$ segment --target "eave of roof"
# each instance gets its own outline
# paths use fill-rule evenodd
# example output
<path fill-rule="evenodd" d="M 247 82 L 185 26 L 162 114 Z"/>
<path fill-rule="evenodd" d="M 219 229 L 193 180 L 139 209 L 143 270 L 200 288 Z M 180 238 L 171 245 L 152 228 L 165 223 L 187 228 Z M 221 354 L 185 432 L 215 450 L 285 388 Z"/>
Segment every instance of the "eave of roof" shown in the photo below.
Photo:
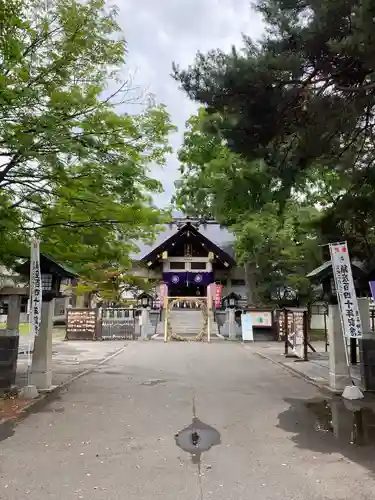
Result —
<path fill-rule="evenodd" d="M 68 267 L 57 262 L 49 256 L 43 253 L 40 254 L 41 267 L 43 267 L 43 264 L 46 263 L 50 264 L 55 270 L 55 272 L 65 278 L 69 278 L 73 279 L 78 277 L 78 274 Z M 16 271 L 23 275 L 28 275 L 29 271 L 30 263 L 30 259 L 27 259 L 24 263 L 16 267 Z"/>
<path fill-rule="evenodd" d="M 141 258 L 141 261 L 146 263 L 154 260 L 162 253 L 166 250 L 184 234 L 188 229 L 191 233 L 195 234 L 198 239 L 206 245 L 208 249 L 218 255 L 221 260 L 227 262 L 231 265 L 235 265 L 235 260 L 232 255 L 218 245 L 206 236 L 198 229 L 194 226 L 190 224 L 185 224 L 184 226 L 177 230 L 171 235 L 155 247 L 149 252 Z M 228 246 L 228 242 L 226 245 Z"/>
<path fill-rule="evenodd" d="M 312 280 L 321 280 L 326 278 L 333 273 L 331 260 L 324 263 L 316 268 L 306 275 L 306 277 Z M 352 272 L 358 276 L 364 276 L 365 272 L 362 267 L 361 263 L 357 262 L 351 262 Z"/>

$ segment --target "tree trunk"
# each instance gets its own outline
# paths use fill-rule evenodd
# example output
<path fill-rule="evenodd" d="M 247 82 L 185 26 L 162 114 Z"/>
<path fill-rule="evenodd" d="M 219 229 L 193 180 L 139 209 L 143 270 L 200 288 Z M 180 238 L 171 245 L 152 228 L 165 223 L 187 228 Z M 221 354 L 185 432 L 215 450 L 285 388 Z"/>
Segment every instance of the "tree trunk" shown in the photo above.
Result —
<path fill-rule="evenodd" d="M 247 263 L 244 265 L 245 275 L 245 279 L 247 295 L 247 302 L 249 306 L 256 306 L 259 302 L 257 294 L 256 264 L 252 263 Z"/>

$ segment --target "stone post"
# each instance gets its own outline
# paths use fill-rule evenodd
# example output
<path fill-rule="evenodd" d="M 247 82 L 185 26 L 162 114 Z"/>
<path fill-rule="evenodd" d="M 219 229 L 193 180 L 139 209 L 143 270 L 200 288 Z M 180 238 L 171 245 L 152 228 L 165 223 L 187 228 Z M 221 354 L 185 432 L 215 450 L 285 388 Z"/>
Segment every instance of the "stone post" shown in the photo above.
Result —
<path fill-rule="evenodd" d="M 11 295 L 9 298 L 7 320 L 7 325 L 5 330 L 0 331 L 0 391 L 8 390 L 15 384 L 16 380 L 17 361 L 18 357 L 19 335 L 19 329 L 21 305 L 21 295 Z"/>
<path fill-rule="evenodd" d="M 343 337 L 339 307 L 336 305 L 330 305 L 327 321 L 327 328 L 329 343 L 329 385 L 331 389 L 338 392 L 343 391 L 345 387 L 351 384 L 351 381 L 346 359 L 344 339 Z"/>
<path fill-rule="evenodd" d="M 141 311 L 141 323 L 140 321 L 141 327 L 141 340 L 147 340 L 151 337 L 152 331 L 152 323 L 151 325 L 149 310 L 145 308 L 144 307 Z"/>
<path fill-rule="evenodd" d="M 39 334 L 35 339 L 31 371 L 31 384 L 35 385 L 38 390 L 45 391 L 51 390 L 52 386 L 52 335 L 53 323 L 54 305 L 55 301 L 54 299 L 48 302 L 44 301 L 42 303 L 41 316 L 41 322 Z"/>
<path fill-rule="evenodd" d="M 229 338 L 229 340 L 235 340 L 238 338 L 236 337 L 241 337 L 241 329 L 238 325 L 235 320 L 235 309 L 231 309 L 227 308 L 225 312 L 225 322 L 222 326 L 221 331 L 223 337 Z"/>
<path fill-rule="evenodd" d="M 363 298 L 358 298 L 358 303 L 361 320 L 363 332 L 364 336 L 365 335 L 369 334 L 371 332 L 370 319 L 370 307 L 369 309 L 370 299 L 365 297 Z"/>
<path fill-rule="evenodd" d="M 14 295 L 9 297 L 8 312 L 7 319 L 6 336 L 19 336 L 20 313 L 21 309 L 21 295 Z"/>
<path fill-rule="evenodd" d="M 229 309 L 228 311 L 228 315 L 229 339 L 231 340 L 235 340 L 236 338 L 236 329 L 235 314 L 235 310 L 233 309 Z"/>
<path fill-rule="evenodd" d="M 84 301 L 85 299 L 84 294 L 81 294 L 76 296 L 76 300 L 75 307 L 78 308 L 84 308 Z"/>

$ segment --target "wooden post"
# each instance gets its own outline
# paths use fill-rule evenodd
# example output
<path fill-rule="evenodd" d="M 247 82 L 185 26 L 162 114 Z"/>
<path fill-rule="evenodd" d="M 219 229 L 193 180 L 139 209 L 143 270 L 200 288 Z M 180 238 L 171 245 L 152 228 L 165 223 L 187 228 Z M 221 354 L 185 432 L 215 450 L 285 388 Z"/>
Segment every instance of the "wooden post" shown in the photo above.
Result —
<path fill-rule="evenodd" d="M 328 352 L 328 339 L 327 322 L 327 312 L 325 309 L 324 314 L 324 329 L 325 335 L 325 352 Z"/>
<path fill-rule="evenodd" d="M 284 327 L 284 352 L 285 356 L 288 355 L 289 340 L 288 335 L 288 311 L 285 309 L 282 310 L 282 311 L 284 315 L 283 321 Z"/>
<path fill-rule="evenodd" d="M 357 339 L 355 338 L 350 338 L 350 361 L 352 365 L 356 365 L 357 363 Z"/>
<path fill-rule="evenodd" d="M 308 314 L 306 310 L 303 314 L 303 357 L 304 361 L 308 361 Z"/>
<path fill-rule="evenodd" d="M 209 304 L 207 304 L 207 340 L 209 344 L 211 340 L 211 330 L 210 319 L 211 310 L 209 306 Z"/>
<path fill-rule="evenodd" d="M 164 311 L 165 315 L 164 320 L 164 342 L 167 342 L 168 340 L 168 298 L 167 295 L 164 299 Z"/>

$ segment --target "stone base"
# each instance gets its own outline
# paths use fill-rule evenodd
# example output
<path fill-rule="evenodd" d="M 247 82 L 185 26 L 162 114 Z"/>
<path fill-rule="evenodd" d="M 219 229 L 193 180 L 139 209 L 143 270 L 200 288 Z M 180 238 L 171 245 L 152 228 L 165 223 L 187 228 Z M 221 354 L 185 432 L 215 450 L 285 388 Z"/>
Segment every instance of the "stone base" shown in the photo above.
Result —
<path fill-rule="evenodd" d="M 363 393 L 362 392 L 358 387 L 353 385 L 348 385 L 350 386 L 346 386 L 343 392 L 342 397 L 349 400 L 354 400 L 363 399 L 364 397 Z"/>
<path fill-rule="evenodd" d="M 49 370 L 45 372 L 32 371 L 31 374 L 30 381 L 31 379 L 31 384 L 35 385 L 39 391 L 50 391 L 52 387 L 52 372 L 53 371 Z"/>
<path fill-rule="evenodd" d="M 19 397 L 23 399 L 36 399 L 39 395 L 38 391 L 34 385 L 29 385 L 22 388 L 19 393 Z"/>
<path fill-rule="evenodd" d="M 56 388 L 57 390 L 58 386 L 56 385 L 52 385 L 47 389 L 39 389 L 39 393 L 44 394 L 52 393 Z"/>
<path fill-rule="evenodd" d="M 344 391 L 345 387 L 351 384 L 351 380 L 348 374 L 339 374 L 329 371 L 329 386 L 331 390 L 338 392 L 340 392 Z"/>

